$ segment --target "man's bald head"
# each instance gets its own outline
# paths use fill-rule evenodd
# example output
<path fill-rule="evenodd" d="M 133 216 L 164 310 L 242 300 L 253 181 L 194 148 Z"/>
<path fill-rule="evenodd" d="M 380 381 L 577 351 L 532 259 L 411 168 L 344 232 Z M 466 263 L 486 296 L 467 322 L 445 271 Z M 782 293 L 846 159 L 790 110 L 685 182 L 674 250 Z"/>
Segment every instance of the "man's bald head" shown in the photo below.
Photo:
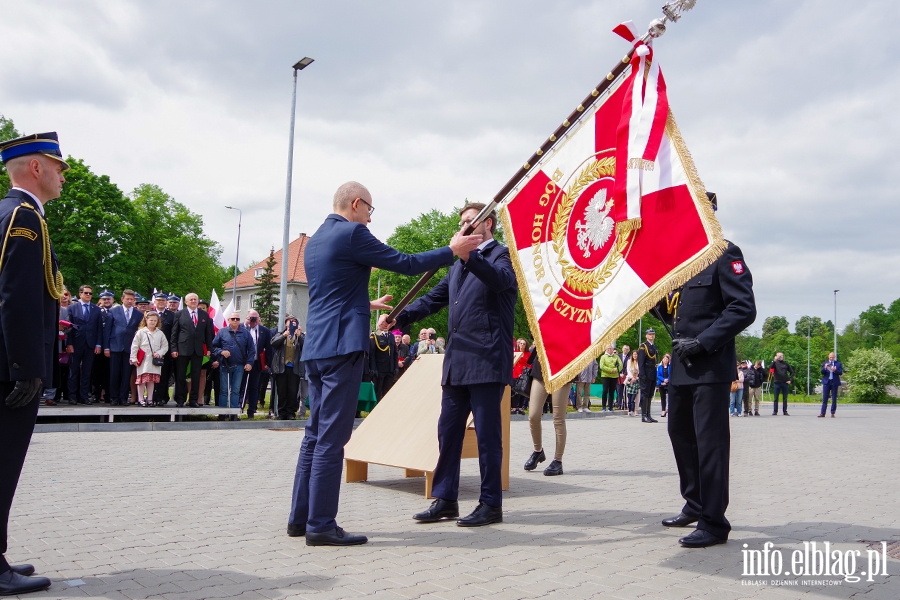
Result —
<path fill-rule="evenodd" d="M 333 202 L 333 208 L 336 212 L 345 211 L 349 209 L 352 202 L 358 198 L 371 203 L 371 195 L 366 187 L 357 182 L 351 181 L 340 186 L 334 195 Z"/>

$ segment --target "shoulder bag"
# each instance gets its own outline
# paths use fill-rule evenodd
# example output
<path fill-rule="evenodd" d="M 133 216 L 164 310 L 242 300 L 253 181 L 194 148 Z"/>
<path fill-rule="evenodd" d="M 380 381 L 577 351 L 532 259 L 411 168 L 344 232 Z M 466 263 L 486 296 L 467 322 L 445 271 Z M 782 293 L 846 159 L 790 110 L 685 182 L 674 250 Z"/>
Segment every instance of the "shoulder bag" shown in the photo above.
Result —
<path fill-rule="evenodd" d="M 152 364 L 159 367 L 163 366 L 164 362 L 164 357 L 158 357 L 153 356 L 154 352 L 152 346 L 152 342 L 148 332 L 144 332 L 148 340 L 148 344 L 151 350 Z M 141 362 L 139 356 L 139 364 Z"/>

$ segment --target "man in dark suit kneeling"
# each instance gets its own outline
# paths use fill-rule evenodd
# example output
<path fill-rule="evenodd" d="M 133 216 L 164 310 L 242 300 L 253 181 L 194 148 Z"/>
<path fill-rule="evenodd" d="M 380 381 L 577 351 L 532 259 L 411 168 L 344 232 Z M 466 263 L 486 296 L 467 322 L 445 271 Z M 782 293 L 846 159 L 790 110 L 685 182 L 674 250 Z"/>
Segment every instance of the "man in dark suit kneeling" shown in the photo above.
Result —
<path fill-rule="evenodd" d="M 498 218 L 494 212 L 472 232 L 484 238 L 476 250 L 459 254 L 460 259 L 438 285 L 427 294 L 414 302 L 398 315 L 397 326 L 401 328 L 449 306 L 448 329 L 449 339 L 445 353 L 442 382 L 443 390 L 441 415 L 438 423 L 439 459 L 434 472 L 433 495 L 436 499 L 428 510 L 413 516 L 419 522 L 432 522 L 459 517 L 458 502 L 460 463 L 464 436 L 469 413 L 473 414 L 478 443 L 481 478 L 481 492 L 478 505 L 471 514 L 457 521 L 458 526 L 475 527 L 502 521 L 501 465 L 503 452 L 500 407 L 504 387 L 509 384 L 513 354 L 508 344 L 513 337 L 514 308 L 517 296 L 517 284 L 508 249 L 492 239 Z M 466 205 L 460 213 L 460 228 L 465 229 L 486 205 L 478 203 Z M 378 326 L 384 331 L 391 327 L 384 317 Z"/>

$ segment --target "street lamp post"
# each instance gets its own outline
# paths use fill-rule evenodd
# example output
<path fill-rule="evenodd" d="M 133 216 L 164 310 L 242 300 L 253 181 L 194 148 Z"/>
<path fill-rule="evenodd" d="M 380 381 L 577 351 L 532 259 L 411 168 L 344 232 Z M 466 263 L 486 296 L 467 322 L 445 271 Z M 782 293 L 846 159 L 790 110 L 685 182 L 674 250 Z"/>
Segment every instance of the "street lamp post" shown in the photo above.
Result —
<path fill-rule="evenodd" d="M 838 359 L 837 348 L 837 293 L 841 290 L 834 290 L 834 323 L 833 346 L 833 350 L 835 354 L 835 358 Z"/>
<path fill-rule="evenodd" d="M 279 310 L 278 327 L 282 325 L 286 317 L 287 289 L 289 254 L 291 215 L 291 198 L 292 176 L 296 102 L 297 90 L 297 73 L 311 64 L 315 59 L 306 57 L 293 65 L 293 90 L 291 114 L 289 147 L 284 218 L 283 240 L 280 287 L 279 294 Z"/>
<path fill-rule="evenodd" d="M 883 351 L 883 336 L 878 334 L 870 333 L 867 332 L 866 335 L 871 336 L 879 337 L 880 339 L 880 346 Z"/>
<path fill-rule="evenodd" d="M 241 209 L 229 206 L 225 206 L 226 209 L 235 210 L 239 211 L 239 219 L 237 241 L 236 257 L 234 269 L 233 288 L 233 294 L 232 301 L 235 306 L 235 310 L 237 310 L 236 296 L 237 282 L 237 277 L 239 273 L 239 252 L 242 217 L 242 211 Z"/>

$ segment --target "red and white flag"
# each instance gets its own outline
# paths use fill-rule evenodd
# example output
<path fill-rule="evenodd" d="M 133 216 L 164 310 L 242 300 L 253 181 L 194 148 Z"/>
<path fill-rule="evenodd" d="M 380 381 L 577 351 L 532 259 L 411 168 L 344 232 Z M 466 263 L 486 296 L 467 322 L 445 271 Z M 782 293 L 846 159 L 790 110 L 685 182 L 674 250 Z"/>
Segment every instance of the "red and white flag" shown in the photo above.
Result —
<path fill-rule="evenodd" d="M 208 313 L 213 323 L 214 333 L 226 326 L 226 319 L 225 315 L 230 313 L 227 309 L 224 313 L 220 308 L 220 301 L 214 288 L 211 293 L 208 308 Z"/>
<path fill-rule="evenodd" d="M 548 390 L 556 390 L 569 382 L 666 294 L 711 264 L 723 252 L 724 240 L 702 183 L 668 105 L 665 82 L 652 47 L 638 38 L 630 22 L 613 30 L 636 46 L 629 70 L 602 95 L 552 151 L 546 152 L 515 191 L 501 214 L 528 319 L 534 337 Z"/>

